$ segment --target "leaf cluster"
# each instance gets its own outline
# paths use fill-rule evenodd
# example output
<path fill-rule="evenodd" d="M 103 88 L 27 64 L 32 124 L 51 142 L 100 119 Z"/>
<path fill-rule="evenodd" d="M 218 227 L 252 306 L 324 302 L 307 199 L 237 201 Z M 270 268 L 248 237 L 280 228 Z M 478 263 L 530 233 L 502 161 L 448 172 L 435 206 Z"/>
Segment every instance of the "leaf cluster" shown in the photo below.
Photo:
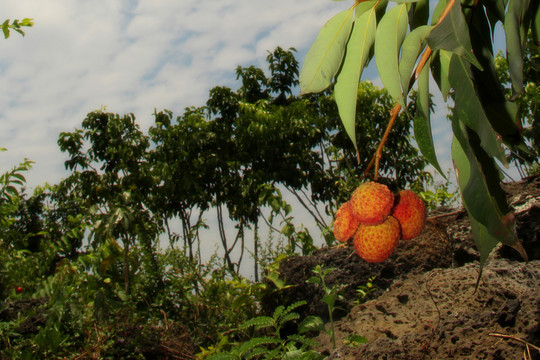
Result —
<path fill-rule="evenodd" d="M 16 19 L 11 22 L 10 19 L 5 20 L 2 24 L 2 29 L 5 39 L 8 39 L 10 35 L 10 30 L 13 30 L 17 32 L 23 36 L 25 35 L 25 33 L 22 29 L 22 27 L 32 27 L 34 24 L 33 19 L 25 18 L 21 20 Z"/>
<path fill-rule="evenodd" d="M 414 119 L 415 140 L 426 159 L 442 174 L 436 155 L 431 125 L 430 75 L 433 77 L 444 99 L 453 98 L 451 119 L 454 138 L 451 150 L 464 206 L 468 211 L 483 264 L 493 248 L 499 241 L 514 247 L 526 257 L 515 234 L 512 217 L 500 186 L 502 175 L 498 164 L 508 165 L 505 148 L 520 150 L 522 154 L 531 154 L 520 133 L 521 121 L 515 100 L 523 94 L 524 72 L 524 50 L 529 31 L 534 42 L 538 43 L 540 8 L 538 2 L 513 0 L 463 2 L 452 0 L 441 0 L 430 10 L 431 3 L 426 0 L 399 3 L 391 7 L 386 0 L 356 1 L 351 8 L 337 14 L 325 24 L 307 55 L 300 76 L 300 87 L 303 94 L 323 91 L 333 85 L 335 98 L 343 125 L 357 150 L 356 123 L 357 92 L 362 71 L 373 57 L 383 84 L 395 103 L 391 113 L 388 127 L 370 164 L 375 163 L 374 179 L 378 179 L 379 161 L 388 134 L 401 111 Z M 505 34 L 509 74 L 512 96 L 507 100 L 496 72 L 492 35 L 497 24 L 502 24 Z M 408 96 L 416 83 L 417 113 L 409 112 Z"/>

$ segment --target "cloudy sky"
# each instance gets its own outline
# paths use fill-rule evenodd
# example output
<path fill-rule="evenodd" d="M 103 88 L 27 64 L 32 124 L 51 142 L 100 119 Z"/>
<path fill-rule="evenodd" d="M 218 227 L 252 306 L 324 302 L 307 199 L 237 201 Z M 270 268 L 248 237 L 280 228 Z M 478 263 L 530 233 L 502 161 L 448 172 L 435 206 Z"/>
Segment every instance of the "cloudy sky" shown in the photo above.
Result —
<path fill-rule="evenodd" d="M 24 38 L 13 32 L 8 40 L 0 39 L 0 146 L 9 150 L 0 154 L 0 172 L 7 171 L 25 158 L 35 161 L 34 167 L 27 175 L 29 190 L 45 182 L 54 184 L 67 175 L 63 164 L 67 157 L 58 150 L 57 140 L 60 133 L 80 127 L 86 113 L 106 106 L 108 111 L 121 114 L 134 113 L 144 132 L 152 123 L 154 110 L 169 109 L 179 116 L 187 106 L 202 106 L 206 101 L 209 89 L 221 85 L 238 88 L 234 71 L 236 67 L 253 65 L 266 69 L 266 54 L 279 46 L 285 48 L 294 47 L 298 50 L 297 57 L 301 62 L 323 24 L 338 12 L 351 6 L 353 1 L 309 0 L 137 0 L 1 0 L 0 5 L 1 20 L 33 18 L 36 26 L 24 30 L 28 33 Z M 446 105 L 438 104 L 434 118 L 434 135 L 440 162 L 445 171 L 451 167 L 449 152 L 451 133 L 444 118 Z M 374 65 L 363 76 L 380 85 Z"/>
<path fill-rule="evenodd" d="M 169 109 L 179 116 L 185 107 L 204 105 L 210 88 L 221 84 L 237 89 L 234 71 L 235 67 L 254 65 L 266 69 L 266 54 L 277 46 L 298 48 L 297 57 L 301 62 L 321 27 L 331 16 L 351 5 L 352 1 L 308 0 L 228 0 L 212 1 L 206 0 L 160 1 L 106 0 L 91 1 L 81 0 L 2 0 L 0 7 L 2 19 L 34 18 L 35 26 L 25 30 L 27 34 L 24 38 L 13 32 L 8 40 L 0 39 L 0 147 L 8 148 L 8 152 L 0 153 L 0 168 L 3 172 L 27 157 L 36 163 L 27 177 L 30 189 L 45 182 L 55 183 L 65 176 L 63 163 L 66 158 L 59 150 L 56 141 L 61 131 L 72 131 L 79 126 L 88 112 L 106 106 L 108 111 L 121 114 L 134 113 L 144 132 L 151 125 L 153 109 Z M 446 128 L 433 129 L 438 134 L 440 149 L 450 144 Z M 376 72 L 366 74 L 377 83 Z"/>

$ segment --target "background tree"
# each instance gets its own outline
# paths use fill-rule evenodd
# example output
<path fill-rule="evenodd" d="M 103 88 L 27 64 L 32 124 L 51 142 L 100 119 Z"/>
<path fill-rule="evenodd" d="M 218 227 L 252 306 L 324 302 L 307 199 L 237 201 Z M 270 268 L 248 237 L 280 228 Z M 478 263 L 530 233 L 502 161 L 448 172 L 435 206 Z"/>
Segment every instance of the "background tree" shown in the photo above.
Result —
<path fill-rule="evenodd" d="M 158 284 L 159 278 L 155 256 L 157 250 L 160 219 L 154 217 L 148 207 L 150 194 L 154 184 L 145 157 L 150 143 L 148 137 L 140 131 L 133 115 L 120 116 L 100 111 L 90 112 L 82 124 L 82 128 L 70 133 L 61 133 L 58 142 L 61 150 L 68 153 L 70 157 L 65 163 L 67 169 L 73 172 L 61 185 L 67 196 L 71 195 L 83 199 L 93 221 L 92 240 L 91 245 L 96 249 L 105 244 L 114 243 L 118 238 L 123 244 L 123 275 L 126 293 L 130 293 L 130 280 L 137 264 L 138 260 L 131 257 L 131 248 L 140 243 L 143 257 Z"/>

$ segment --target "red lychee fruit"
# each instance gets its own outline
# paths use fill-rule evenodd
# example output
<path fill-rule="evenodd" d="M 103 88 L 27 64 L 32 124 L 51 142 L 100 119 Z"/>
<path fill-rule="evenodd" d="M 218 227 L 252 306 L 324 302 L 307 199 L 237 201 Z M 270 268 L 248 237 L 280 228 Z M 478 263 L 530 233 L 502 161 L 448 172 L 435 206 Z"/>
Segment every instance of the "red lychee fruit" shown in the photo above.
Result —
<path fill-rule="evenodd" d="M 383 223 L 387 217 L 389 215 L 394 203 L 394 196 L 387 186 L 376 182 L 366 182 L 358 187 L 353 193 L 350 201 L 353 214 L 357 217 L 361 224 L 368 225 L 374 225 Z"/>
<path fill-rule="evenodd" d="M 414 238 L 420 234 L 425 224 L 426 218 L 426 209 L 424 204 L 417 194 L 416 194 L 410 190 L 402 190 L 396 197 L 396 203 L 392 211 L 392 215 L 399 221 L 401 228 L 402 240 L 408 240 Z"/>
<path fill-rule="evenodd" d="M 22 293 L 23 289 L 21 286 L 17 286 L 19 287 L 16 287 L 16 293 Z"/>
<path fill-rule="evenodd" d="M 361 258 L 370 263 L 377 263 L 386 260 L 393 252 L 398 243 L 400 236 L 400 226 L 398 221 L 392 216 L 388 216 L 383 223 L 376 225 L 367 225 L 361 224 L 353 238 L 353 243 L 356 251 Z"/>
<path fill-rule="evenodd" d="M 335 238 L 340 242 L 344 243 L 348 241 L 355 233 L 360 223 L 357 218 L 353 215 L 349 200 L 341 205 L 336 214 L 334 225 L 334 230 L 333 230 Z"/>

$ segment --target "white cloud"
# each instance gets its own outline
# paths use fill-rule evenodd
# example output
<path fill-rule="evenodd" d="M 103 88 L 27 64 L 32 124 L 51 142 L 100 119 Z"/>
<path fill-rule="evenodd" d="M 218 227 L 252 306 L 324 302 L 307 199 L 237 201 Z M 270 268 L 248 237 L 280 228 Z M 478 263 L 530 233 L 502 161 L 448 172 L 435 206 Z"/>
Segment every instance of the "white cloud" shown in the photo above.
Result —
<path fill-rule="evenodd" d="M 154 109 L 168 108 L 180 114 L 185 107 L 203 105 L 211 88 L 218 85 L 236 87 L 234 69 L 239 65 L 265 66 L 266 53 L 279 45 L 287 48 L 293 46 L 305 53 L 322 24 L 338 11 L 351 5 L 324 0 L 276 1 L 249 0 L 195 1 L 82 1 L 4 0 L 0 6 L 0 14 L 11 19 L 29 17 L 34 19 L 36 27 L 26 30 L 27 36 L 23 38 L 13 32 L 9 40 L 1 40 L 0 79 L 2 94 L 0 101 L 0 145 L 8 148 L 8 152 L 0 155 L 0 169 L 7 169 L 26 157 L 37 162 L 28 176 L 29 184 L 33 187 L 45 181 L 56 182 L 66 174 L 62 171 L 64 158 L 56 143 L 60 131 L 70 131 L 79 126 L 87 113 L 104 105 L 112 112 L 123 113 L 133 112 L 144 130 L 151 124 Z"/>

